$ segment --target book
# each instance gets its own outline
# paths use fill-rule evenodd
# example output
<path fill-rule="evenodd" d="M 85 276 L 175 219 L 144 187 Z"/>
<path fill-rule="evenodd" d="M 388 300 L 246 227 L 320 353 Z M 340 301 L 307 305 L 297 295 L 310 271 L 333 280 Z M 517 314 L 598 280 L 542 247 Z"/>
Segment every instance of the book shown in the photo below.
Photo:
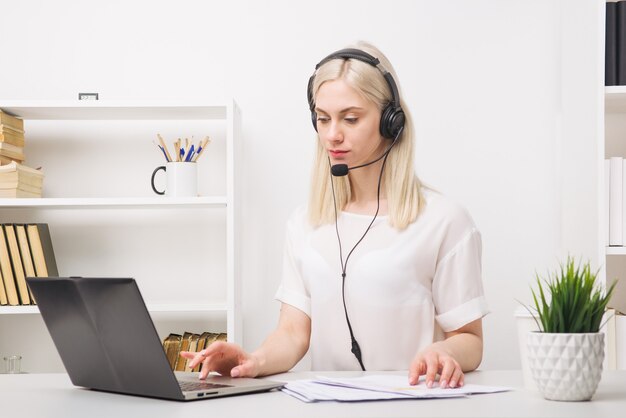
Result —
<path fill-rule="evenodd" d="M 12 132 L 14 131 L 9 131 L 5 129 L 0 128 L 0 142 L 4 142 L 15 146 L 23 148 L 25 144 L 24 135 L 22 134 Z"/>
<path fill-rule="evenodd" d="M 605 86 L 610 86 L 617 85 L 617 16 L 616 12 L 617 8 L 617 4 L 613 2 L 606 3 L 605 46 Z"/>
<path fill-rule="evenodd" d="M 16 160 L 21 162 L 25 160 L 25 157 L 23 151 L 23 147 L 18 147 L 14 145 L 3 142 L 0 142 L 0 155 Z"/>
<path fill-rule="evenodd" d="M 4 230 L 9 250 L 15 280 L 21 304 L 26 305 L 30 305 L 31 301 L 30 302 L 29 290 L 26 283 L 23 266 L 16 235 L 13 225 L 9 224 L 4 224 Z"/>
<path fill-rule="evenodd" d="M 58 277 L 59 275 L 48 224 L 42 223 L 36 224 L 27 224 L 26 230 L 30 245 L 35 271 L 37 277 Z"/>
<path fill-rule="evenodd" d="M 42 188 L 40 187 L 30 185 L 26 184 L 19 184 L 11 182 L 4 182 L 0 181 L 0 190 L 21 190 L 21 191 L 41 196 L 42 192 Z M 7 194 L 15 194 L 10 192 Z"/>
<path fill-rule="evenodd" d="M 43 185 L 44 174 L 42 170 L 29 167 L 11 160 L 6 164 L 0 165 L 0 182 L 5 183 L 25 184 L 41 188 Z"/>
<path fill-rule="evenodd" d="M 199 337 L 197 345 L 197 352 L 199 352 L 203 350 L 206 346 L 207 338 L 212 334 L 208 332 L 203 332 Z M 194 372 L 198 372 L 201 370 L 202 364 L 203 363 L 199 363 L 193 370 Z"/>
<path fill-rule="evenodd" d="M 25 225 L 17 224 L 15 227 L 16 234 L 21 255 L 25 274 L 26 277 L 36 277 L 34 266 L 27 235 Z"/>
<path fill-rule="evenodd" d="M 0 224 L 0 269 L 2 272 L 3 280 L 7 296 L 8 304 L 14 306 L 19 304 L 19 299 L 16 286 L 12 268 L 9 250 L 3 226 Z"/>
<path fill-rule="evenodd" d="M 19 224 L 15 226 L 16 233 L 21 254 L 25 277 L 36 277 L 34 265 L 29 243 L 26 232 L 25 225 Z M 28 289 L 30 298 L 32 303 L 35 304 L 35 302 L 31 291 Z"/>
<path fill-rule="evenodd" d="M 16 130 L 23 131 L 24 129 L 24 125 L 23 120 L 19 118 L 12 115 L 10 115 L 0 110 L 0 124 L 10 127 Z"/>
<path fill-rule="evenodd" d="M 182 341 L 182 336 L 178 334 L 170 334 L 164 341 L 163 345 L 165 350 L 168 361 L 172 370 L 176 370 L 176 365 L 179 357 L 180 349 Z"/>
<path fill-rule="evenodd" d="M 186 351 L 194 352 L 198 352 L 198 344 L 200 335 L 196 334 L 193 334 L 190 338 L 188 350 Z M 187 365 L 186 364 L 184 371 L 188 372 L 192 372 L 194 370 Z"/>
<path fill-rule="evenodd" d="M 19 129 L 9 125 L 1 124 L 0 122 L 0 134 L 5 133 L 9 133 L 15 135 L 24 135 L 24 133 L 25 133 L 23 129 Z"/>
<path fill-rule="evenodd" d="M 8 157 L 3 157 L 5 156 L 0 155 L 0 167 L 4 165 L 8 164 L 14 161 L 14 160 Z"/>
<path fill-rule="evenodd" d="M 623 157 L 612 157 L 610 160 L 610 170 L 609 185 L 610 189 L 609 204 L 609 246 L 620 246 L 623 244 L 622 237 L 623 230 L 622 221 L 623 211 L 622 213 L 623 197 Z"/>
<path fill-rule="evenodd" d="M 184 351 L 189 351 L 190 341 L 193 334 L 188 332 L 184 332 L 182 339 L 180 350 L 181 352 Z M 177 361 L 175 370 L 178 371 L 185 371 L 187 359 L 183 358 L 179 356 L 178 360 Z"/>
<path fill-rule="evenodd" d="M 39 191 L 38 193 L 24 190 L 19 188 L 15 189 L 0 189 L 0 198 L 40 198 L 42 194 Z"/>

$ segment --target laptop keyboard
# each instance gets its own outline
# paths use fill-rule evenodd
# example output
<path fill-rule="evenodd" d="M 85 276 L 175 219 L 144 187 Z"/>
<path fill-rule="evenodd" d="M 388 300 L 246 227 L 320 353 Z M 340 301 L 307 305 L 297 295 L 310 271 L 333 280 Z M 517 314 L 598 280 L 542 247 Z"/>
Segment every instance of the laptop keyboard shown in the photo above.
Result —
<path fill-rule="evenodd" d="M 230 385 L 219 384 L 199 381 L 195 382 L 191 381 L 180 381 L 178 382 L 183 392 L 184 391 L 191 391 L 208 390 L 221 388 L 230 387 Z"/>

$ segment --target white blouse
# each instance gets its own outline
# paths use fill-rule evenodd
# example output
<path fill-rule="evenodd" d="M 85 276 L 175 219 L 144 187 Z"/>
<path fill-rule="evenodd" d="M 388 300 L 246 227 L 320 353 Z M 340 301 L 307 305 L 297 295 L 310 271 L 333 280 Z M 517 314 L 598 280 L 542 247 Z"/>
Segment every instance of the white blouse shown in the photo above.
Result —
<path fill-rule="evenodd" d="M 486 315 L 488 311 L 481 280 L 481 236 L 466 210 L 441 194 L 424 189 L 425 206 L 417 220 L 401 232 L 390 226 L 386 216 L 379 216 L 361 243 L 356 247 L 347 264 L 345 290 L 346 306 L 355 337 L 361 348 L 366 370 L 407 370 L 416 353 L 433 342 L 443 339 L 443 331 L 452 331 Z M 302 311 L 312 319 L 311 349 L 312 370 L 361 370 L 358 362 L 351 352 L 351 342 L 342 302 L 339 248 L 334 223 L 315 228 L 308 223 L 305 208 L 300 208 L 290 218 L 287 228 L 282 281 L 276 295 L 277 299 Z M 344 259 L 365 231 L 373 216 L 341 212 L 338 221 Z"/>

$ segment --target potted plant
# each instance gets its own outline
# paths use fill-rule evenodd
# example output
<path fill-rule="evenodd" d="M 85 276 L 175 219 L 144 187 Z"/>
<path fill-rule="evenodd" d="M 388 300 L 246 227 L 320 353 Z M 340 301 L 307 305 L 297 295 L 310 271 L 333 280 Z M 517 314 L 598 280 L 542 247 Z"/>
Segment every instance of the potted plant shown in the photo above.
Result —
<path fill-rule="evenodd" d="M 615 286 L 616 281 L 604 292 L 596 283 L 597 272 L 592 274 L 589 261 L 582 266 L 569 257 L 564 265 L 560 264 L 560 270 L 542 281 L 537 274 L 538 293 L 532 292 L 536 312 L 533 316 L 537 322 L 539 332 L 529 332 L 527 341 L 528 347 L 528 357 L 531 374 L 544 398 L 552 400 L 573 401 L 590 400 L 595 392 L 601 377 L 604 354 L 604 333 L 599 332 L 604 312 Z"/>

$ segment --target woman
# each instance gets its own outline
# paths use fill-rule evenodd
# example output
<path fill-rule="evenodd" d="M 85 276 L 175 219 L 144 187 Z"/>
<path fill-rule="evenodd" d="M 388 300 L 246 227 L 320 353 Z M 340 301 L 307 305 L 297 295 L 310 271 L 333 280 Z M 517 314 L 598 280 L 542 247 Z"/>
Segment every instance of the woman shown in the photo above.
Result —
<path fill-rule="evenodd" d="M 422 374 L 430 388 L 439 374 L 439 387 L 458 387 L 464 384 L 464 372 L 474 370 L 482 360 L 482 318 L 487 312 L 481 281 L 481 237 L 472 220 L 463 208 L 420 184 L 413 167 L 413 123 L 399 93 L 391 65 L 381 52 L 369 44 L 359 43 L 355 48 L 337 51 L 320 62 L 309 82 L 308 93 L 313 124 L 318 133 L 318 143 L 308 210 L 297 210 L 288 223 L 282 282 L 276 296 L 282 303 L 278 326 L 258 350 L 248 353 L 231 343 L 215 343 L 200 353 L 182 353 L 192 367 L 202 362 L 201 379 L 213 370 L 223 375 L 252 377 L 283 372 L 292 368 L 311 347 L 312 369 L 317 370 L 409 370 L 409 383 L 415 385 Z"/>

